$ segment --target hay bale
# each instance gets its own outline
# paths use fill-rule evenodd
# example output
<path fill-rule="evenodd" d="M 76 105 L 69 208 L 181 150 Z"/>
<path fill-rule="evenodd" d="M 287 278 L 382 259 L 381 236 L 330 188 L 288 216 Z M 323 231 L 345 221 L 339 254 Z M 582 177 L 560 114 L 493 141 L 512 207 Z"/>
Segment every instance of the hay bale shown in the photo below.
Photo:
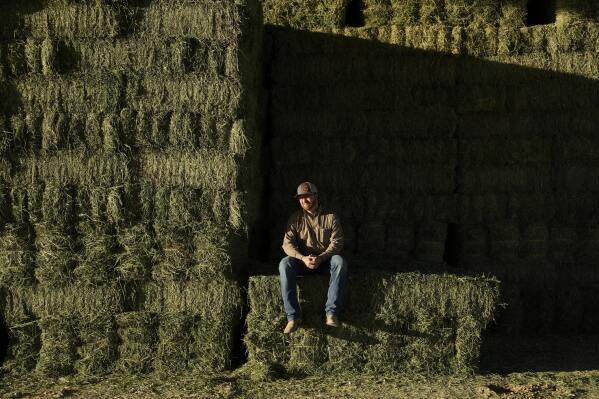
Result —
<path fill-rule="evenodd" d="M 447 17 L 446 16 L 444 0 L 420 0 L 420 11 L 419 9 L 420 22 L 423 24 L 429 24 L 444 23 Z"/>
<path fill-rule="evenodd" d="M 35 227 L 35 245 L 37 250 L 35 276 L 40 283 L 47 286 L 56 287 L 67 285 L 73 281 L 73 272 L 79 259 L 75 246 L 73 237 L 56 228 L 42 224 L 37 224 Z"/>
<path fill-rule="evenodd" d="M 499 2 L 492 0 L 445 0 L 445 12 L 447 19 L 447 23 L 451 25 L 466 26 L 477 26 L 489 24 L 491 25 L 496 24 L 499 18 Z"/>
<path fill-rule="evenodd" d="M 93 112 L 116 112 L 120 107 L 121 98 L 120 94 L 123 82 L 121 76 L 109 74 L 101 75 L 73 75 L 65 76 L 57 75 L 52 77 L 37 75 L 29 75 L 15 80 L 15 87 L 22 100 L 24 111 L 31 113 L 40 113 L 46 110 L 55 110 L 70 113 Z"/>
<path fill-rule="evenodd" d="M 156 281 L 185 281 L 190 275 L 193 262 L 193 247 L 189 238 L 190 234 L 190 230 L 183 228 L 164 228 L 157 231 L 156 240 L 160 249 L 159 257 L 152 270 L 152 278 Z"/>
<path fill-rule="evenodd" d="M 123 248 L 123 252 L 117 255 L 117 259 L 116 270 L 121 278 L 127 281 L 141 281 L 145 280 L 149 277 L 151 266 L 157 257 L 154 239 L 146 226 L 140 224 L 119 230 L 117 237 L 118 244 Z"/>
<path fill-rule="evenodd" d="M 578 0 L 556 0 L 556 25 L 565 25 L 577 23 L 590 20 L 596 20 L 598 16 L 598 6 L 593 2 Z"/>
<path fill-rule="evenodd" d="M 108 374 L 114 370 L 116 360 L 118 353 L 118 336 L 116 332 L 115 320 L 113 315 L 108 314 L 100 314 L 86 315 L 78 319 L 77 331 L 81 344 L 77 347 L 78 358 L 75 363 L 74 367 L 78 374 L 84 376 L 95 376 Z"/>
<path fill-rule="evenodd" d="M 303 277 L 299 283 L 299 294 L 304 316 L 305 327 L 289 337 L 284 337 L 281 331 L 284 320 L 278 277 L 251 277 L 248 292 L 251 310 L 247 317 L 248 329 L 245 340 L 249 354 L 249 361 L 282 365 L 292 372 L 316 373 L 336 370 L 336 365 L 347 371 L 361 371 L 466 372 L 476 369 L 476 358 L 465 353 L 476 353 L 480 328 L 488 323 L 499 294 L 496 282 L 482 278 L 470 278 L 446 275 L 410 273 L 379 273 L 355 275 L 350 280 L 345 317 L 347 321 L 339 330 L 326 333 L 322 318 L 327 282 L 325 278 Z M 459 346 L 461 355 L 456 356 L 455 348 Z M 339 355 L 348 361 L 339 362 Z M 471 323 L 472 318 L 478 322 Z"/>
<path fill-rule="evenodd" d="M 405 26 L 410 25 L 414 25 L 418 22 L 419 16 L 419 0 L 390 0 L 390 3 L 392 11 L 392 18 L 391 20 L 392 24 L 402 25 Z"/>
<path fill-rule="evenodd" d="M 500 27 L 505 28 L 519 28 L 524 27 L 526 19 L 527 11 L 527 0 L 505 0 L 500 2 L 500 16 L 499 23 Z"/>
<path fill-rule="evenodd" d="M 405 26 L 405 33 L 403 45 L 410 48 L 435 51 L 448 53 L 452 52 L 453 45 L 451 28 L 444 24 L 424 25 Z M 451 79 L 451 75 L 453 67 L 451 63 L 444 65 L 444 68 L 449 74 L 446 78 Z M 419 70 L 414 70 L 413 74 L 419 74 Z M 442 78 L 444 82 L 447 79 Z M 437 58 L 439 55 L 435 55 Z"/>
<path fill-rule="evenodd" d="M 42 207 L 43 222 L 47 225 L 59 229 L 66 230 L 71 229 L 76 219 L 76 195 L 74 187 L 68 186 L 55 185 L 50 182 L 46 182 L 41 203 Z"/>
<path fill-rule="evenodd" d="M 159 316 L 160 321 L 158 331 L 158 336 L 159 342 L 157 347 L 156 358 L 154 361 L 154 370 L 159 373 L 164 374 L 174 374 L 186 370 L 190 359 L 190 347 L 192 339 L 190 332 L 192 325 L 193 318 L 186 312 L 168 313 Z"/>
<path fill-rule="evenodd" d="M 115 272 L 116 257 L 114 254 L 116 250 L 116 238 L 101 231 L 93 231 L 96 229 L 87 229 L 80 239 L 83 250 L 82 258 L 74 270 L 74 275 L 76 280 L 84 284 L 95 286 L 106 284 L 113 280 Z"/>
<path fill-rule="evenodd" d="M 157 334 L 157 319 L 154 313 L 142 311 L 133 311 L 117 314 L 116 319 L 118 326 L 118 333 L 121 343 L 118 349 L 119 355 L 117 363 L 117 369 L 123 373 L 132 374 L 149 373 L 152 369 L 152 365 L 155 354 L 158 339 Z"/>
<path fill-rule="evenodd" d="M 26 46 L 25 42 L 17 41 L 12 41 L 8 42 L 3 42 L 0 46 L 0 68 L 3 72 L 0 75 L 15 76 L 23 75 L 29 72 L 28 67 L 26 53 Z"/>
<path fill-rule="evenodd" d="M 363 0 L 360 5 L 363 7 L 360 11 L 362 12 L 363 22 L 365 27 L 377 27 L 389 24 L 393 15 L 393 11 L 389 0 Z"/>
<path fill-rule="evenodd" d="M 308 1 L 292 1 L 262 0 L 261 3 L 265 23 L 274 25 L 289 26 L 298 29 L 305 29 L 309 30 L 321 27 L 342 27 L 345 22 L 345 0 L 336 0 L 324 2 L 312 0 Z"/>
<path fill-rule="evenodd" d="M 15 225 L 6 225 L 0 235 L 0 285 L 7 287 L 15 287 L 26 286 L 32 284 L 34 280 L 33 272 L 35 255 L 31 243 L 31 238 L 29 233 L 23 226 Z"/>
<path fill-rule="evenodd" d="M 40 346 L 40 332 L 38 322 L 23 297 L 12 295 L 9 291 L 6 296 L 6 301 L 3 305 L 3 316 L 8 328 L 8 343 L 5 361 L 2 365 L 3 369 L 15 374 L 19 374 L 33 370 L 38 361 Z"/>
<path fill-rule="evenodd" d="M 36 372 L 48 377 L 58 377 L 72 374 L 76 356 L 76 334 L 74 326 L 74 321 L 69 314 L 68 315 L 46 316 L 40 319 L 41 339 L 41 346 L 39 354 L 39 359 L 36 366 Z"/>
<path fill-rule="evenodd" d="M 30 37 L 38 39 L 44 39 L 48 37 L 75 38 L 111 38 L 120 35 L 123 17 L 119 9 L 105 4 L 70 4 L 60 6 L 44 7 L 33 12 L 29 12 L 22 15 L 23 23 L 23 31 Z"/>

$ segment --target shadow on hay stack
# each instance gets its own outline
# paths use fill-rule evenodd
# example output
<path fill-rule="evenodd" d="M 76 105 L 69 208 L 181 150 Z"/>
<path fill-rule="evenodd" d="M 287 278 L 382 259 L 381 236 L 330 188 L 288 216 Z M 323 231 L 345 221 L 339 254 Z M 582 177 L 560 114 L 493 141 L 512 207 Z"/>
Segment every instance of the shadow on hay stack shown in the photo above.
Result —
<path fill-rule="evenodd" d="M 232 365 L 234 335 L 240 323 L 243 303 L 237 279 L 247 251 L 247 232 L 255 216 L 259 150 L 247 151 L 258 144 L 256 90 L 260 45 L 261 20 L 257 1 L 235 2 L 157 0 L 133 5 L 117 2 L 48 2 L 32 0 L 18 4 L 0 4 L 0 85 L 3 95 L 0 106 L 0 279 L 5 295 L 1 310 L 10 334 L 6 370 L 19 373 L 33 371 L 52 378 L 67 374 L 100 375 L 114 372 L 132 373 L 224 370 Z"/>

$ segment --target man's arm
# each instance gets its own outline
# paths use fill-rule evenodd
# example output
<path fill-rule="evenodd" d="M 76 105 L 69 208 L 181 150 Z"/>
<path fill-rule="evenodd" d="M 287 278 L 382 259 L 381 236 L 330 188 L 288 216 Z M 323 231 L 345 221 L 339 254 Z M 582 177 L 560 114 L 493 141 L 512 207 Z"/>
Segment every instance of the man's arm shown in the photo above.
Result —
<path fill-rule="evenodd" d="M 332 225 L 332 229 L 330 242 L 326 250 L 318 256 L 319 263 L 324 262 L 331 258 L 331 257 L 340 253 L 342 249 L 344 244 L 344 240 L 343 231 L 338 217 L 334 214 Z"/>
<path fill-rule="evenodd" d="M 293 214 L 288 221 L 284 236 L 282 248 L 287 255 L 298 259 L 303 260 L 304 256 L 299 250 L 297 243 L 298 240 L 296 224 L 296 219 Z"/>

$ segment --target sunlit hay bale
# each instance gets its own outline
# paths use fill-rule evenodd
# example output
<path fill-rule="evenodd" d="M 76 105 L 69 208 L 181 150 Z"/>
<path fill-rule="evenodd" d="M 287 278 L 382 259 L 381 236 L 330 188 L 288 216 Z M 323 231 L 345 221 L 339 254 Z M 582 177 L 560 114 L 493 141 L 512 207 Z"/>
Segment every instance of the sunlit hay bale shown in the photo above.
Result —
<path fill-rule="evenodd" d="M 160 251 L 157 261 L 152 270 L 152 276 L 155 281 L 160 281 L 165 280 L 169 281 L 178 280 L 184 280 L 188 278 L 191 272 L 191 268 L 193 263 L 193 249 L 189 230 L 176 228 L 158 227 L 156 230 L 156 238 Z"/>
<path fill-rule="evenodd" d="M 166 79 L 161 75 L 151 76 L 147 75 L 134 79 L 130 79 L 127 85 L 126 102 L 135 109 L 156 112 L 183 111 L 211 114 L 217 113 L 218 116 L 235 115 L 240 106 L 242 91 L 238 77 L 234 78 L 229 78 L 200 73 L 194 73 Z M 106 104 L 107 110 L 111 106 Z M 102 88 L 107 86 L 103 83 Z"/>
<path fill-rule="evenodd" d="M 344 19 L 346 3 L 342 0 L 335 0 L 326 2 L 314 1 L 316 0 L 303 1 L 283 2 L 275 0 L 264 0 L 262 3 L 262 10 L 265 23 L 275 25 L 288 26 L 299 29 L 314 29 L 325 26 L 332 27 L 342 27 L 345 23 Z"/>
<path fill-rule="evenodd" d="M 115 323 L 114 316 L 110 314 L 97 314 L 93 315 L 84 315 L 78 318 L 78 325 L 77 330 L 81 345 L 77 348 L 78 358 L 75 364 L 75 369 L 79 375 L 88 376 L 94 376 L 107 374 L 114 370 L 118 353 L 118 337 Z"/>
<path fill-rule="evenodd" d="M 84 136 L 86 147 L 90 151 L 94 152 L 99 151 L 102 147 L 103 139 L 102 126 L 101 113 L 92 112 L 91 113 L 87 113 L 84 130 L 85 134 Z"/>
<path fill-rule="evenodd" d="M 23 295 L 17 290 L 7 292 L 3 313 L 4 320 L 8 328 L 8 343 L 6 357 L 2 367 L 7 371 L 18 374 L 29 372 L 34 369 L 38 359 L 40 347 L 40 332 L 38 323 L 26 301 L 27 294 Z"/>
<path fill-rule="evenodd" d="M 46 182 L 42 199 L 42 211 L 44 223 L 51 226 L 63 229 L 69 229 L 75 221 L 76 215 L 76 194 L 73 187 L 57 185 L 55 185 L 50 182 Z"/>
<path fill-rule="evenodd" d="M 556 0 L 556 25 L 565 25 L 578 23 L 591 20 L 597 20 L 599 8 L 596 2 L 580 0 Z"/>
<path fill-rule="evenodd" d="M 120 229 L 117 236 L 118 243 L 123 248 L 123 252 L 117 255 L 117 260 L 116 269 L 122 279 L 126 281 L 141 281 L 146 280 L 149 276 L 152 265 L 157 255 L 154 247 L 155 242 L 147 227 L 141 224 L 126 228 Z"/>
<path fill-rule="evenodd" d="M 38 281 L 43 285 L 56 287 L 65 286 L 73 281 L 73 271 L 77 263 L 79 257 L 75 247 L 75 243 L 73 237 L 53 227 L 38 223 L 35 227 L 35 245 L 37 250 L 35 276 Z"/>
<path fill-rule="evenodd" d="M 103 4 L 68 4 L 49 7 L 44 7 L 36 11 L 23 14 L 24 30 L 30 37 L 41 39 L 48 37 L 73 38 L 110 38 L 118 36 L 121 32 L 121 16 L 118 8 Z"/>
<path fill-rule="evenodd" d="M 417 49 L 441 51 L 448 53 L 452 51 L 452 41 L 451 30 L 448 26 L 440 24 L 433 25 L 418 25 L 405 27 L 405 39 L 404 46 Z M 422 79 L 419 77 L 413 76 L 412 79 Z"/>
<path fill-rule="evenodd" d="M 413 373 L 468 373 L 477 369 L 478 356 L 472 356 L 479 350 L 481 329 L 490 321 L 499 298 L 498 281 L 486 278 L 436 274 L 404 273 L 376 273 L 351 275 L 346 308 L 340 320 L 348 322 L 336 332 L 326 332 L 323 320 L 324 306 L 328 279 L 316 277 L 305 277 L 299 280 L 299 295 L 304 317 L 304 331 L 285 338 L 281 331 L 285 323 L 278 276 L 250 278 L 249 296 L 250 310 L 247 320 L 248 330 L 245 339 L 250 361 L 282 365 L 289 371 L 316 373 L 335 370 L 336 365 L 348 372 L 351 365 L 353 371 L 403 371 Z M 343 346 L 344 362 L 339 361 L 340 350 L 337 345 Z M 456 344 L 461 348 L 456 353 Z M 345 332 L 350 326 L 355 328 Z M 334 338 L 325 336 L 334 334 Z"/>
<path fill-rule="evenodd" d="M 442 23 L 446 21 L 446 17 L 444 4 L 444 0 L 420 0 L 420 8 L 419 12 L 420 22 L 424 24 L 431 24 Z"/>
<path fill-rule="evenodd" d="M 144 287 L 145 308 L 149 311 L 165 314 L 179 314 L 183 312 L 190 315 L 191 325 L 190 329 L 191 340 L 189 348 L 189 368 L 205 371 L 220 371 L 230 367 L 232 360 L 236 332 L 240 325 L 243 302 L 241 295 L 241 289 L 237 283 L 228 281 L 216 281 L 209 279 L 194 279 L 184 282 L 164 282 L 160 284 L 151 283 Z"/>
<path fill-rule="evenodd" d="M 122 372 L 129 374 L 136 374 L 147 373 L 152 371 L 153 362 L 155 355 L 158 338 L 157 333 L 157 316 L 153 313 L 142 311 L 133 311 L 118 314 L 116 317 L 118 328 L 118 333 L 121 343 L 118 349 L 119 357 L 117 363 L 117 369 Z"/>
<path fill-rule="evenodd" d="M 76 357 L 76 335 L 73 316 L 67 315 L 61 315 L 59 316 L 45 316 L 40 319 L 41 339 L 41 345 L 38 362 L 36 366 L 36 372 L 48 377 L 58 377 L 72 374 L 74 370 L 73 368 Z"/>
<path fill-rule="evenodd" d="M 75 75 L 63 76 L 59 75 L 53 76 L 28 75 L 15 81 L 16 89 L 22 99 L 24 111 L 32 113 L 39 112 L 50 109 L 69 113 L 92 112 L 113 112 L 119 110 L 120 94 L 122 83 L 122 77 L 112 74 L 104 74 L 102 75 Z"/>
<path fill-rule="evenodd" d="M 192 339 L 192 330 L 193 318 L 188 312 L 179 312 L 175 313 L 166 313 L 159 316 L 160 322 L 158 330 L 158 337 L 159 341 L 157 346 L 156 357 L 154 364 L 154 370 L 159 373 L 164 374 L 171 374 L 180 372 L 187 369 L 190 358 L 190 347 Z"/>
<path fill-rule="evenodd" d="M 462 39 L 462 49 L 465 54 L 478 57 L 484 57 L 495 56 L 498 51 L 498 29 L 496 25 L 492 24 L 481 24 L 479 25 L 471 25 L 464 28 Z"/>
<path fill-rule="evenodd" d="M 1 230 L 0 237 L 0 285 L 7 287 L 18 287 L 30 285 L 34 282 L 34 275 L 33 275 L 35 256 L 31 243 L 31 238 L 29 232 L 23 226 L 15 225 L 7 225 Z"/>
<path fill-rule="evenodd" d="M 191 272 L 199 278 L 207 278 L 207 276 L 219 276 L 232 277 L 235 273 L 232 259 L 234 248 L 231 244 L 232 238 L 227 230 L 218 226 L 207 226 L 196 232 L 193 237 L 194 264 Z"/>
<path fill-rule="evenodd" d="M 66 57 L 70 57 L 73 69 L 81 72 L 112 71 L 127 71 L 141 73 L 165 73 L 170 75 L 183 73 L 187 71 L 186 61 L 191 51 L 191 41 L 181 38 L 169 38 L 161 37 L 141 41 L 131 38 L 126 38 L 111 40 L 70 40 L 64 41 L 62 46 L 66 49 L 60 55 Z"/>
<path fill-rule="evenodd" d="M 129 179 L 129 169 L 127 156 L 123 154 L 105 155 L 87 155 L 83 152 L 61 152 L 56 155 L 38 158 L 33 156 L 23 160 L 23 169 L 21 178 L 31 181 L 38 179 L 44 181 L 50 181 L 56 186 L 74 185 L 91 187 L 96 186 L 110 187 L 126 184 Z"/>
<path fill-rule="evenodd" d="M 493 0 L 445 0 L 445 11 L 447 19 L 447 23 L 451 25 L 467 26 L 471 25 L 492 24 L 497 24 L 499 17 L 499 5 L 497 1 Z"/>
<path fill-rule="evenodd" d="M 80 262 L 74 270 L 74 275 L 76 280 L 85 284 L 95 286 L 106 284 L 114 279 L 116 259 L 115 253 L 116 249 L 116 237 L 105 234 L 101 231 L 90 230 L 80 237 L 83 251 Z"/>
<path fill-rule="evenodd" d="M 500 6 L 500 11 L 499 24 L 501 29 L 519 28 L 524 27 L 526 19 L 527 11 L 527 0 L 507 0 L 501 2 Z"/>
<path fill-rule="evenodd" d="M 41 57 L 41 49 L 40 42 L 41 41 L 29 38 L 25 42 L 24 53 L 26 61 L 27 68 L 29 72 L 34 73 L 41 73 L 42 68 Z"/>
<path fill-rule="evenodd" d="M 45 75 L 52 75 L 56 70 L 57 47 L 57 43 L 54 39 L 46 38 L 41 43 L 41 54 L 42 73 Z"/>
<path fill-rule="evenodd" d="M 200 137 L 197 132 L 200 128 L 201 118 L 199 114 L 186 112 L 173 112 L 170 122 L 168 139 L 170 145 L 182 149 L 191 150 L 196 149 L 201 146 Z"/>
<path fill-rule="evenodd" d="M 235 162 L 232 158 L 218 153 L 199 150 L 194 152 L 185 152 L 145 153 L 141 155 L 140 166 L 142 180 L 158 183 L 162 186 L 181 186 L 197 188 L 208 190 L 229 190 L 234 187 L 238 172 Z"/>
<path fill-rule="evenodd" d="M 489 234 L 490 246 L 489 253 L 492 258 L 504 261 L 512 261 L 518 258 L 518 248 L 520 240 L 520 232 L 517 223 L 513 221 L 505 221 L 489 225 Z"/>
<path fill-rule="evenodd" d="M 390 0 L 390 3 L 392 11 L 392 18 L 391 20 L 392 24 L 405 26 L 414 25 L 418 22 L 419 12 L 419 0 Z"/>
<path fill-rule="evenodd" d="M 369 27 L 376 27 L 389 24 L 393 14 L 389 0 L 366 0 L 361 3 L 363 7 L 362 12 L 363 12 L 364 26 Z"/>

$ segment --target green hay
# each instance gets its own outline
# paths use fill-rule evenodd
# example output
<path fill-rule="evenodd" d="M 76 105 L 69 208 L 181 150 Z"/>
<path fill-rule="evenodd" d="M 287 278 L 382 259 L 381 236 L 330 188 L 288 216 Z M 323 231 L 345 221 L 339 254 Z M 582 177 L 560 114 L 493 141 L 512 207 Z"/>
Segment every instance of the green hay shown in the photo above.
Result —
<path fill-rule="evenodd" d="M 16 89 L 22 100 L 24 110 L 29 113 L 40 113 L 46 110 L 54 110 L 68 113 L 95 112 L 116 112 L 120 107 L 120 93 L 122 86 L 122 77 L 112 74 L 102 75 L 75 75 L 50 77 L 46 76 L 34 75 L 18 78 L 15 82 Z"/>
<path fill-rule="evenodd" d="M 233 2 L 224 2 L 166 3 L 157 2 L 144 9 L 138 29 L 140 34 L 145 37 L 190 37 L 222 44 L 238 43 L 242 34 L 242 25 L 243 19 L 249 11 L 247 6 L 243 7 Z"/>
<path fill-rule="evenodd" d="M 42 41 L 41 46 L 41 54 L 42 73 L 45 75 L 51 75 L 56 72 L 57 45 L 56 41 L 47 38 Z"/>
<path fill-rule="evenodd" d="M 362 2 L 364 8 L 363 9 L 364 26 L 369 27 L 376 27 L 389 24 L 392 17 L 392 10 L 389 1 L 379 0 L 366 0 Z"/>
<path fill-rule="evenodd" d="M 166 79 L 160 75 L 154 76 L 146 75 L 137 79 L 129 79 L 127 86 L 126 102 L 133 108 L 139 110 L 150 110 L 154 112 L 184 111 L 223 115 L 235 115 L 239 111 L 242 93 L 240 82 L 236 79 L 225 78 L 197 73 L 199 74 L 188 74 L 170 79 Z M 108 85 L 101 85 L 102 89 Z"/>
<path fill-rule="evenodd" d="M 52 182 L 56 186 L 64 186 L 69 185 L 91 187 L 110 187 L 123 185 L 128 182 L 130 173 L 127 158 L 124 154 L 106 155 L 89 155 L 79 152 L 60 152 L 56 155 L 43 157 L 30 157 L 21 160 L 22 168 L 20 174 L 15 177 L 15 183 L 27 185 L 32 184 L 39 180 Z"/>
<path fill-rule="evenodd" d="M 77 328 L 78 336 L 82 344 L 77 349 L 79 359 L 75 362 L 75 369 L 79 375 L 90 376 L 95 376 L 108 374 L 114 370 L 115 365 L 118 353 L 118 337 L 113 316 L 96 314 L 80 318 Z"/>
<path fill-rule="evenodd" d="M 527 9 L 527 0 L 503 0 L 500 5 L 500 16 L 499 23 L 501 28 L 519 28 L 524 27 L 526 19 Z"/>
<path fill-rule="evenodd" d="M 447 22 L 451 25 L 467 26 L 472 25 L 476 26 L 486 24 L 496 24 L 499 17 L 499 2 L 492 0 L 445 0 L 445 11 L 447 18 Z"/>
<path fill-rule="evenodd" d="M 23 29 L 27 36 L 38 39 L 44 39 L 48 37 L 73 38 L 112 38 L 121 34 L 121 16 L 118 9 L 102 4 L 91 5 L 83 4 L 73 4 L 54 7 L 45 7 L 37 11 L 31 12 L 23 15 Z"/>
<path fill-rule="evenodd" d="M 104 234 L 100 231 L 92 231 L 86 232 L 80 239 L 83 250 L 81 261 L 74 270 L 75 278 L 81 283 L 94 286 L 101 285 L 108 283 L 114 279 L 116 259 L 114 254 L 116 247 L 116 240 L 114 236 Z"/>
<path fill-rule="evenodd" d="M 154 362 L 154 368 L 156 372 L 163 374 L 175 374 L 187 369 L 190 356 L 189 352 L 192 338 L 190 332 L 192 329 L 192 318 L 188 313 L 182 312 L 180 313 L 164 314 L 160 316 L 160 324 L 158 330 L 158 334 L 159 342 L 157 348 L 156 358 Z"/>
<path fill-rule="evenodd" d="M 4 298 L 6 298 L 3 308 L 3 317 L 8 329 L 8 335 L 9 343 L 6 354 L 6 358 L 3 364 L 2 368 L 10 372 L 18 374 L 28 372 L 34 369 L 38 359 L 40 347 L 40 332 L 38 323 L 27 303 L 21 298 L 9 294 Z"/>
<path fill-rule="evenodd" d="M 119 245 L 123 248 L 123 252 L 117 256 L 117 262 L 116 269 L 122 279 L 126 281 L 141 281 L 146 280 L 149 276 L 151 265 L 154 263 L 157 256 L 154 246 L 154 239 L 151 235 L 146 227 L 142 225 L 137 225 L 120 230 L 117 238 Z"/>
<path fill-rule="evenodd" d="M 35 226 L 35 245 L 37 250 L 35 276 L 38 281 L 45 286 L 56 287 L 65 286 L 73 281 L 73 271 L 78 260 L 73 237 L 55 228 L 45 225 L 39 224 Z"/>
<path fill-rule="evenodd" d="M 41 48 L 39 40 L 28 38 L 25 43 L 24 53 L 28 71 L 35 74 L 41 73 L 42 69 Z"/>
<path fill-rule="evenodd" d="M 199 114 L 184 112 L 174 112 L 171 116 L 170 120 L 168 140 L 170 144 L 174 147 L 182 149 L 198 149 L 201 143 L 199 134 L 201 119 Z"/>
<path fill-rule="evenodd" d="M 157 232 L 157 242 L 161 251 L 157 262 L 152 269 L 152 278 L 156 281 L 170 281 L 185 280 L 189 277 L 193 260 L 192 253 L 193 249 L 189 237 L 189 231 L 182 229 L 174 229 L 162 229 Z"/>
<path fill-rule="evenodd" d="M 72 321 L 68 315 L 62 315 L 60 316 L 48 316 L 44 317 L 40 320 L 41 336 L 41 346 L 39 354 L 39 359 L 36 366 L 36 372 L 48 377 L 58 377 L 71 374 L 74 371 L 73 366 L 76 356 L 76 333 Z"/>
<path fill-rule="evenodd" d="M 45 185 L 41 204 L 44 223 L 49 226 L 67 231 L 74 224 L 76 217 L 76 195 L 74 187 L 53 185 L 49 181 Z"/>
<path fill-rule="evenodd" d="M 322 26 L 339 27 L 344 26 L 345 12 L 345 0 L 335 0 L 324 2 L 316 0 L 289 1 L 269 0 L 261 0 L 265 24 L 288 26 L 299 29 L 315 29 Z"/>
<path fill-rule="evenodd" d="M 409 26 L 405 28 L 405 33 L 403 45 L 412 48 L 426 50 L 430 50 L 449 53 L 453 51 L 455 44 L 452 35 L 452 30 L 445 25 L 438 24 L 436 25 L 421 25 Z M 443 84 L 446 79 L 452 79 L 452 65 L 448 63 L 443 66 L 444 72 L 449 74 L 444 77 L 440 76 L 439 84 Z M 410 75 L 419 75 L 422 71 L 417 68 L 413 68 Z M 424 60 L 430 57 L 418 57 Z M 440 68 L 436 68 L 436 73 L 440 72 Z M 429 64 L 428 69 L 433 67 Z M 443 60 L 452 62 L 447 59 Z"/>
<path fill-rule="evenodd" d="M 6 225 L 0 235 L 0 285 L 7 287 L 15 287 L 26 286 L 32 284 L 34 280 L 33 272 L 35 255 L 31 247 L 28 231 L 21 226 L 15 225 Z"/>
<path fill-rule="evenodd" d="M 432 24 L 441 23 L 445 22 L 446 18 L 444 0 L 420 0 L 420 19 L 421 23 L 426 24 Z"/>
<path fill-rule="evenodd" d="M 235 180 L 237 176 L 237 166 L 232 158 L 213 152 L 203 151 L 195 152 L 177 152 L 147 153 L 142 154 L 140 158 L 142 179 L 151 182 L 155 182 L 163 186 L 177 186 L 199 188 L 207 190 L 230 190 L 231 187 L 235 187 Z"/>
<path fill-rule="evenodd" d="M 205 278 L 210 275 L 232 277 L 234 274 L 232 261 L 231 257 L 235 248 L 231 244 L 232 238 L 225 229 L 213 226 L 210 228 L 206 228 L 199 231 L 194 234 L 192 243 L 194 254 L 194 264 L 192 269 L 192 273 L 199 278 Z"/>
<path fill-rule="evenodd" d="M 337 365 L 345 370 L 380 372 L 388 371 L 461 373 L 475 370 L 481 330 L 491 319 L 499 294 L 497 282 L 489 279 L 443 275 L 411 273 L 390 274 L 377 272 L 376 274 L 364 274 L 350 279 L 346 310 L 342 318 L 344 324 L 337 330 L 328 331 L 324 326 L 322 314 L 326 297 L 327 278 L 303 277 L 298 285 L 304 320 L 304 327 L 289 337 L 283 337 L 284 316 L 277 277 L 254 277 L 250 279 L 249 297 L 251 310 L 248 316 L 248 332 L 245 339 L 249 354 L 249 361 L 283 365 L 290 371 L 310 374 L 336 370 Z M 384 297 L 364 296 L 365 292 L 387 293 Z"/>
<path fill-rule="evenodd" d="M 118 333 L 121 343 L 118 349 L 119 353 L 119 358 L 117 362 L 117 369 L 123 373 L 134 374 L 147 373 L 152 371 L 152 365 L 155 354 L 158 337 L 157 336 L 157 322 L 156 315 L 150 312 L 136 311 L 121 313 L 117 315 Z"/>

